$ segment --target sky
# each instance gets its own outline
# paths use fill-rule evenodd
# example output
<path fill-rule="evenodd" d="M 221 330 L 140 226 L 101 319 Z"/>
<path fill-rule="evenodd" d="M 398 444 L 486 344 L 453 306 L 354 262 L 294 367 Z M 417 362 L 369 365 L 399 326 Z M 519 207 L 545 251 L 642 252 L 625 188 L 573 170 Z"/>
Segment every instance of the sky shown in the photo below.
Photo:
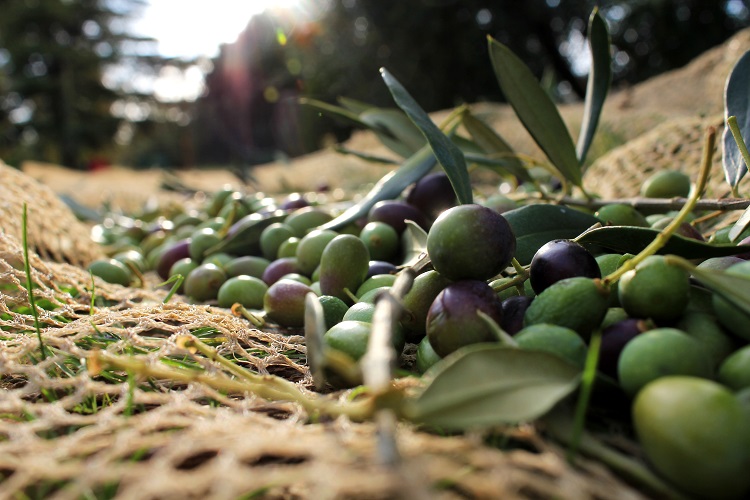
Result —
<path fill-rule="evenodd" d="M 217 55 L 221 44 L 234 42 L 239 34 L 246 26 L 252 16 L 271 8 L 290 8 L 310 0 L 149 0 L 140 17 L 132 23 L 132 33 L 152 37 L 157 40 L 157 49 L 159 54 L 166 57 L 193 58 L 205 57 L 210 58 Z M 184 73 L 166 68 L 153 84 L 157 97 L 166 101 L 173 101 L 183 99 L 193 100 L 199 96 L 203 87 L 203 73 L 197 66 Z"/>

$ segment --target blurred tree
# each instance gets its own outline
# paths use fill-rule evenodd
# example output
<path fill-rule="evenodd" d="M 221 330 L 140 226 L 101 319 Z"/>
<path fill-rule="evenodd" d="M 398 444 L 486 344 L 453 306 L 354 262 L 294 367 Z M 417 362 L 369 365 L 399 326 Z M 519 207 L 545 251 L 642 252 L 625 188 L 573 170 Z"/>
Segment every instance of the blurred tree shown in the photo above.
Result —
<path fill-rule="evenodd" d="M 113 138 L 122 120 L 111 113 L 112 106 L 121 96 L 117 88 L 103 85 L 104 69 L 121 61 L 129 54 L 137 56 L 138 43 L 152 43 L 150 39 L 133 36 L 125 31 L 125 20 L 144 4 L 141 0 L 0 0 L 0 133 L 0 154 L 10 161 L 29 158 L 60 163 L 79 168 L 86 164 L 86 157 L 111 146 Z"/>
<path fill-rule="evenodd" d="M 304 109 L 298 110 L 281 96 L 305 95 L 333 103 L 340 95 L 382 106 L 395 106 L 377 71 L 386 66 L 428 111 L 452 107 L 463 102 L 504 100 L 489 64 L 486 39 L 489 35 L 508 45 L 538 76 L 549 75 L 550 89 L 558 99 L 579 100 L 585 91 L 588 62 L 585 32 L 589 15 L 598 4 L 611 29 L 614 55 L 614 85 L 637 82 L 683 64 L 750 24 L 748 0 L 473 0 L 332 0 L 314 3 L 325 7 L 316 20 L 294 21 L 281 16 L 254 17 L 236 43 L 224 47 L 207 80 L 207 94 L 201 105 L 204 110 L 213 110 L 209 122 L 237 152 L 245 148 L 243 156 L 249 163 L 266 160 L 275 149 L 294 155 L 319 147 L 324 137 L 333 134 L 340 139 L 346 134 L 341 125 Z M 279 128 L 282 115 L 286 129 Z"/>

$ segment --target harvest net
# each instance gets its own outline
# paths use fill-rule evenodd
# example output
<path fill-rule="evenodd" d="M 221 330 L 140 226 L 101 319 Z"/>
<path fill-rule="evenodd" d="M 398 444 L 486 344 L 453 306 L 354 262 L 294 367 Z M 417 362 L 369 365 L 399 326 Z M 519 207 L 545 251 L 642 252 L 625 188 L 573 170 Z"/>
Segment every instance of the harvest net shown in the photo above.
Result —
<path fill-rule="evenodd" d="M 0 233 L 0 384 L 0 498 L 444 498 L 642 498 L 641 494 L 596 462 L 579 457 L 574 467 L 566 461 L 564 450 L 546 439 L 531 425 L 497 429 L 493 433 L 458 436 L 435 435 L 403 422 L 395 429 L 400 459 L 395 466 L 381 461 L 378 427 L 371 422 L 356 422 L 344 416 L 326 419 L 307 410 L 299 403 L 260 397 L 223 360 L 254 374 L 282 378 L 307 397 L 336 404 L 357 399 L 351 391 L 314 393 L 301 332 L 256 328 L 226 310 L 205 305 L 189 305 L 179 295 L 163 304 L 168 291 L 152 287 L 132 288 L 108 284 L 91 276 L 79 266 L 46 260 L 30 252 L 30 271 L 38 317 L 33 316 L 27 291 L 23 249 L 14 229 Z M 62 205 L 29 210 L 53 220 L 71 216 Z M 214 354 L 206 356 L 186 346 L 185 339 L 200 339 Z M 72 219 L 67 233 L 84 230 Z M 408 377 L 397 383 L 417 385 L 418 380 Z M 14 225 L 6 216 L 2 223 Z"/>

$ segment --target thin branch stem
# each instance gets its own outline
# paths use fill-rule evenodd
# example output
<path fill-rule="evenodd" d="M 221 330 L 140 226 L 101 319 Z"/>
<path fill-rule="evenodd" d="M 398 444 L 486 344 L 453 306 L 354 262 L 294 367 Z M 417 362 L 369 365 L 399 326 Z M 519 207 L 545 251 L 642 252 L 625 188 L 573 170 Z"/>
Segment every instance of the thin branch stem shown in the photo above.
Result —
<path fill-rule="evenodd" d="M 614 272 L 602 280 L 605 285 L 613 284 L 623 275 L 663 247 L 694 208 L 698 200 L 704 191 L 711 165 L 712 155 L 715 143 L 716 130 L 713 126 L 708 128 L 705 139 L 701 164 L 697 181 L 687 201 L 677 215 L 654 239 L 650 244 L 637 255 L 626 262 Z"/>

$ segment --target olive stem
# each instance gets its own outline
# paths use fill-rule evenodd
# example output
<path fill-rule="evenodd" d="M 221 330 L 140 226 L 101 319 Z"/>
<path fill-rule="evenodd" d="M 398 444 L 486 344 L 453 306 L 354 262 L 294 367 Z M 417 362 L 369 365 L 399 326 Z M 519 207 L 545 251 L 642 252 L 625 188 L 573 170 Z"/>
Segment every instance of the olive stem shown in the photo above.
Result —
<path fill-rule="evenodd" d="M 232 304 L 231 310 L 232 314 L 236 316 L 243 317 L 246 319 L 257 328 L 261 328 L 266 324 L 263 318 L 248 311 L 243 305 L 239 303 Z"/>
<path fill-rule="evenodd" d="M 593 334 L 589 345 L 581 382 L 581 390 L 576 405 L 570 445 L 568 453 L 568 461 L 573 462 L 581 442 L 585 426 L 585 419 L 595 379 L 601 342 L 601 332 L 598 331 Z"/>
<path fill-rule="evenodd" d="M 627 272 L 634 268 L 649 256 L 653 255 L 664 246 L 694 208 L 696 203 L 704 191 L 710 169 L 716 134 L 716 128 L 712 126 L 707 129 L 699 174 L 697 181 L 693 188 L 687 201 L 677 215 L 654 239 L 650 244 L 634 257 L 626 262 L 619 268 L 602 280 L 605 286 L 614 283 Z"/>
<path fill-rule="evenodd" d="M 201 383 L 218 390 L 235 393 L 252 393 L 264 399 L 274 401 L 290 401 L 298 404 L 310 414 L 320 413 L 333 416 L 345 416 L 358 421 L 370 418 L 373 413 L 373 405 L 371 399 L 343 404 L 337 401 L 330 401 L 306 395 L 293 383 L 274 375 L 258 375 L 245 370 L 219 355 L 216 350 L 196 339 L 188 336 L 182 336 L 177 339 L 178 345 L 182 342 L 185 348 L 193 349 L 206 355 L 208 359 L 216 362 L 241 380 L 235 379 L 218 374 L 174 368 L 149 362 L 141 358 L 132 356 L 119 356 L 106 352 L 98 351 L 90 355 L 87 359 L 92 374 L 98 373 L 104 365 L 146 377 L 172 380 L 186 383 Z"/>

